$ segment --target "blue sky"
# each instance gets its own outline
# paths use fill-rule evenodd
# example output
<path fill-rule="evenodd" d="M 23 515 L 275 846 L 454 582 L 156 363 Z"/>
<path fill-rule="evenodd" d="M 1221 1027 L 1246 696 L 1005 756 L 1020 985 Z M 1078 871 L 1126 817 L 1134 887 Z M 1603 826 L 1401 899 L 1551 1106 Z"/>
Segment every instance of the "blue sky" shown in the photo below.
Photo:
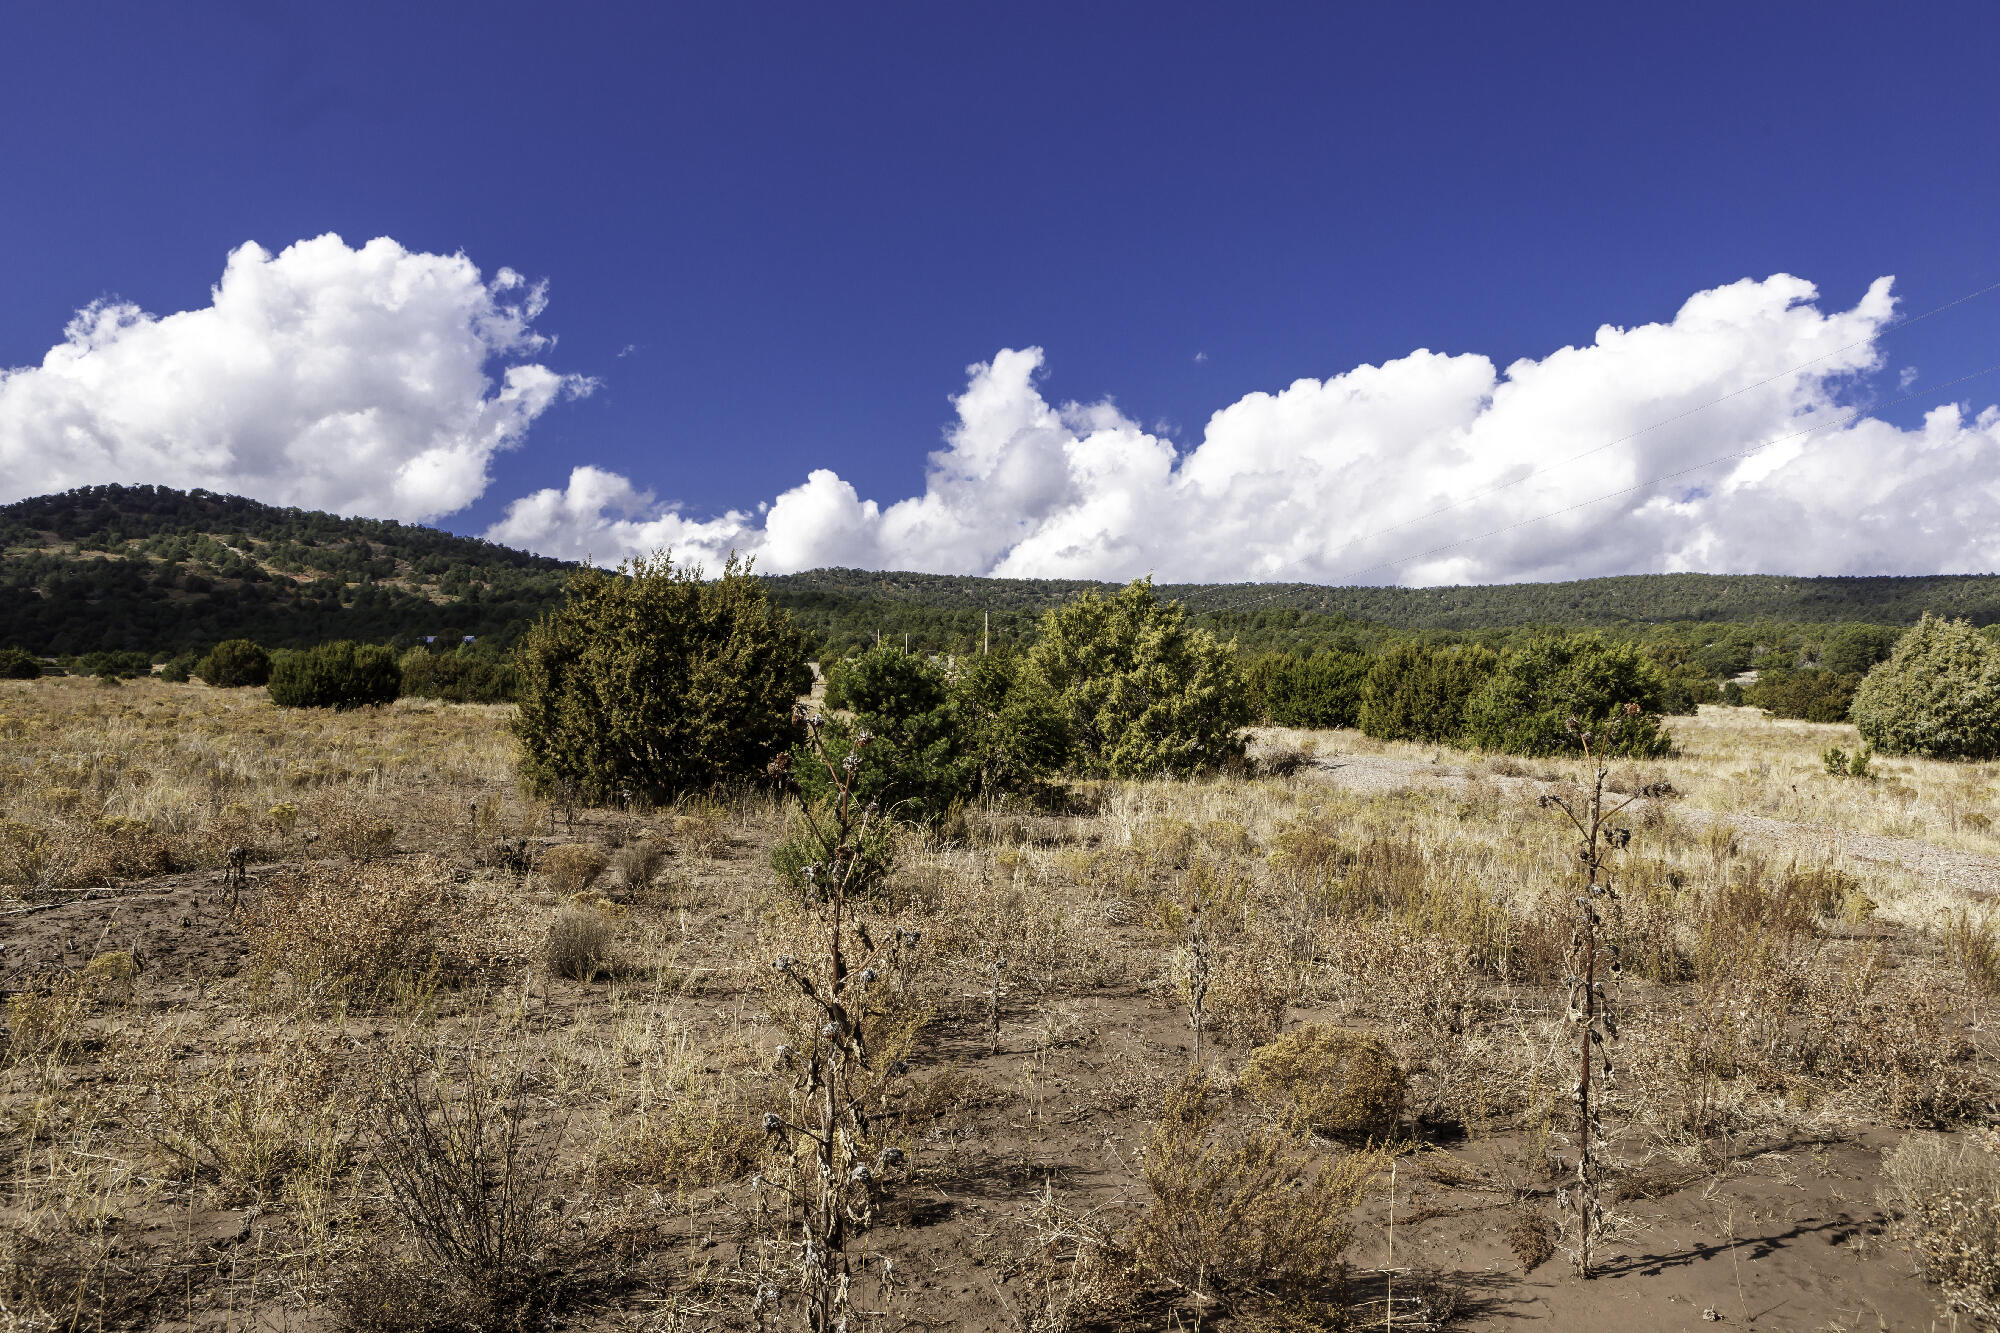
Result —
<path fill-rule="evenodd" d="M 662 543 L 712 559 L 729 545 L 786 563 L 922 564 L 969 571 L 1331 578 L 1503 525 L 1906 392 L 1921 395 L 1811 439 L 1826 460 L 1787 460 L 1788 482 L 1722 472 L 1679 482 L 1664 507 L 1599 506 L 1600 524 L 1540 523 L 1547 540 L 1366 574 L 1427 582 L 1712 566 L 1850 572 L 1995 566 L 2000 432 L 1979 423 L 2000 382 L 1922 390 L 2000 360 L 2000 292 L 1901 331 L 1863 296 L 1886 275 L 1900 316 L 2000 281 L 1994 6 L 1203 6 L 1181 5 L 288 6 L 243 4 L 19 6 L 0 56 L 0 356 L 0 500 L 88 480 L 210 481 L 276 500 L 379 510 L 599 558 Z M 475 345 L 494 395 L 508 364 L 547 371 L 543 392 L 460 461 L 473 481 L 401 492 L 297 464 L 298 449 L 327 447 L 392 471 L 464 424 L 452 403 L 371 411 L 359 375 L 335 429 L 299 410 L 261 419 L 262 382 L 227 376 L 165 422 L 145 416 L 165 393 L 197 394 L 193 371 L 119 404 L 110 350 L 91 389 L 30 379 L 81 307 L 116 300 L 157 318 L 206 308 L 232 250 L 254 240 L 270 255 L 328 233 L 524 277 L 521 337 Z M 1627 349 L 1659 360 L 1653 382 L 1598 366 L 1511 423 L 1478 424 L 1513 363 L 1592 345 L 1601 326 L 1670 328 L 1695 295 L 1786 273 L 1817 288 L 1735 303 L 1736 352 Z M 1222 441 L 1209 418 L 1252 396 L 1395 364 L 1417 422 L 1353 430 L 1325 402 Z M 1613 439 L 1851 341 L 1865 348 L 1772 388 L 1749 414 L 1715 413 L 1442 519 L 1370 533 L 1571 455 L 1593 429 Z M 375 354 L 348 333 L 287 343 L 275 361 L 339 368 Z M 1406 360 L 1417 349 L 1489 362 L 1493 383 L 1420 378 Z M 1810 470 L 1881 467 L 1906 486 L 1865 505 Z M 1271 495 L 1311 495 L 1269 547 L 1246 553 Z M 1965 408 L 1951 439 L 1920 439 L 1923 411 L 1955 397 Z M 1770 526 L 1846 523 L 1845 540 L 1772 544 Z M 201 365 L 223 334 L 192 322 L 177 336 Z M 1000 404 L 981 426 L 962 400 L 981 386 Z M 404 408 L 415 414 L 375 442 L 354 434 Z M 798 492 L 783 533 L 758 508 Z M 1208 438 L 1207 480 L 1178 473 Z M 333 259 L 296 281 L 327 291 Z M 438 323 L 395 345 L 429 346 Z M 926 463 L 952 437 L 958 461 Z M 1459 393 L 1462 416 L 1429 412 Z"/>

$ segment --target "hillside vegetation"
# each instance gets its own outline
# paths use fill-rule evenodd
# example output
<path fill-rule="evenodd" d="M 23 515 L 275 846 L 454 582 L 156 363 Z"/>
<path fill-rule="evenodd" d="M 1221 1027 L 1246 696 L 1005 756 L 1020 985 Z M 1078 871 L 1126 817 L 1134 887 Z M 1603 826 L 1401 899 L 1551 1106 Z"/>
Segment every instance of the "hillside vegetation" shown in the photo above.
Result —
<path fill-rule="evenodd" d="M 103 486 L 0 506 L 0 641 L 47 655 L 138 650 L 164 656 L 240 637 L 271 647 L 304 647 L 334 638 L 374 641 L 442 634 L 511 640 L 559 598 L 568 567 L 559 561 L 425 527 L 270 506 L 237 497 L 153 487 Z"/>
<path fill-rule="evenodd" d="M 0 642 L 47 656 L 138 650 L 163 658 L 237 637 L 274 647 L 303 647 L 331 639 L 408 644 L 422 637 L 471 635 L 503 648 L 559 601 L 571 564 L 427 527 L 272 506 L 237 497 L 153 487 L 101 486 L 0 505 Z M 1742 670 L 1767 651 L 1796 655 L 1835 623 L 1909 626 L 1927 611 L 1985 625 L 2000 621 L 2000 576 L 1822 578 L 1673 574 L 1465 588 L 1325 587 L 1306 584 L 1159 585 L 1160 595 L 1184 604 L 1192 623 L 1253 652 L 1371 651 L 1410 632 L 1503 644 L 1528 627 L 1603 628 L 1622 638 L 1681 644 L 1690 652 L 1718 643 L 1741 644 Z M 820 570 L 766 579 L 773 602 L 789 611 L 822 657 L 847 655 L 879 639 L 928 651 L 968 653 L 988 637 L 994 647 L 1027 646 L 1043 613 L 1086 590 L 1108 591 L 1113 585 L 1074 580 L 1021 580 L 849 570 Z M 1728 625 L 1727 632 L 1695 632 L 1699 625 Z"/>

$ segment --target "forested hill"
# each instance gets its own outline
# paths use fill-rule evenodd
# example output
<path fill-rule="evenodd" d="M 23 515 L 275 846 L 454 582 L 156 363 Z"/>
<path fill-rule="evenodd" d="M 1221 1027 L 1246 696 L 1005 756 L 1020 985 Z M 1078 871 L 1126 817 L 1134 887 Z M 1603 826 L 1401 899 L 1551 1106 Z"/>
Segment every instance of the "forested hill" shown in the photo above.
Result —
<path fill-rule="evenodd" d="M 1369 627 L 1466 633 L 1528 626 L 1603 627 L 1685 623 L 1911 625 L 1927 611 L 1987 624 L 2000 622 L 2000 578 L 1992 575 L 1816 578 L 1762 575 L 1661 574 L 1612 577 L 1570 582 L 1432 588 L 1334 587 L 1306 584 L 1162 584 L 1158 591 L 1183 602 L 1204 623 L 1260 646 L 1278 647 Z M 1100 584 L 1070 580 L 1020 580 L 832 569 L 774 577 L 769 581 L 777 597 L 822 633 L 870 637 L 878 628 L 886 638 L 934 621 L 948 621 L 959 634 L 978 634 L 989 611 L 995 633 L 1019 634 L 1043 610 Z"/>
<path fill-rule="evenodd" d="M 332 638 L 378 641 L 438 634 L 481 636 L 501 647 L 559 597 L 568 566 L 563 562 L 427 527 L 271 506 L 238 497 L 146 486 L 101 486 L 0 506 L 0 643 L 54 656 L 123 649 L 165 654 L 243 636 L 271 646 L 302 646 Z"/>
<path fill-rule="evenodd" d="M 380 641 L 466 633 L 503 648 L 560 596 L 569 564 L 423 526 L 276 507 L 236 497 L 155 487 L 102 486 L 0 505 L 0 643 L 55 656 L 126 648 L 164 654 L 240 635 L 273 646 L 297 646 L 335 637 Z M 1528 625 L 1626 627 L 1699 622 L 1747 624 L 1912 623 L 1925 611 L 2000 623 L 2000 576 L 1821 578 L 1671 574 L 1537 584 L 1422 589 L 1291 584 L 1162 585 L 1161 591 L 1186 603 L 1200 622 L 1254 649 L 1365 645 L 1391 629 L 1477 634 Z M 1100 583 L 1069 580 L 1019 580 L 831 569 L 769 578 L 771 592 L 813 635 L 822 654 L 907 634 L 912 647 L 955 649 L 977 644 L 989 621 L 995 646 L 1026 641 L 1040 612 Z"/>

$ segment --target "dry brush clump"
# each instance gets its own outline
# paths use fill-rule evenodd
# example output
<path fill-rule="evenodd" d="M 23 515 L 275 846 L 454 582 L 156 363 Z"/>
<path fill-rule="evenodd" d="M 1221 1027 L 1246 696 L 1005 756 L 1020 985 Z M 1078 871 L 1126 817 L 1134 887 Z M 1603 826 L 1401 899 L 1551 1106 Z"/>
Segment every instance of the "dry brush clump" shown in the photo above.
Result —
<path fill-rule="evenodd" d="M 544 948 L 544 957 L 550 971 L 560 977 L 579 982 L 594 981 L 613 966 L 617 928 L 610 904 L 585 901 L 573 901 L 562 906 L 550 926 Z"/>
<path fill-rule="evenodd" d="M 1384 1041 L 1371 1034 L 1347 1031 L 1321 1024 L 1308 1024 L 1252 1052 L 1239 1078 L 1240 1085 L 1261 1105 L 1297 1128 L 1349 1143 L 1388 1143 L 1395 1135 L 1407 1100 L 1407 1077 Z"/>
<path fill-rule="evenodd" d="M 1143 1158 L 1143 1177 L 1151 1198 L 1131 1228 L 1130 1245 L 1138 1274 L 1185 1292 L 1199 1307 L 1251 1314 L 1265 1307 L 1337 1305 L 1344 1297 L 1345 1253 L 1353 1234 L 1349 1216 L 1387 1160 L 1380 1151 L 1329 1153 L 1313 1150 L 1275 1129 L 1227 1125 L 1218 1106 L 1224 1095 L 1208 1074 L 1196 1070 L 1167 1098 Z"/>
<path fill-rule="evenodd" d="M 407 1049 L 394 1053 L 383 1071 L 374 1107 L 371 1165 L 382 1181 L 405 1248 L 370 1255 L 343 1272 L 335 1298 L 349 1326 L 363 1330 L 523 1326 L 555 1295 L 549 1278 L 563 1267 L 555 1205 L 556 1171 L 565 1125 L 535 1114 L 529 1071 L 494 1064 L 471 1051 Z"/>

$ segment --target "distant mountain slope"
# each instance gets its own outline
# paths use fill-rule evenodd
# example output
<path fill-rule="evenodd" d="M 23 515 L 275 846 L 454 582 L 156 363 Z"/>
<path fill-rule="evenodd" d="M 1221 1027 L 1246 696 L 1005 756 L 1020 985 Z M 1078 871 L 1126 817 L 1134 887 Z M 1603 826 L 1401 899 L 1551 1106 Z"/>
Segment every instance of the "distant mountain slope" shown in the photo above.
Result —
<path fill-rule="evenodd" d="M 378 641 L 436 634 L 473 634 L 503 646 L 559 599 L 570 564 L 434 528 L 271 506 L 238 497 L 146 486 L 100 486 L 0 505 L 0 642 L 54 655 L 123 648 L 167 653 L 241 635 L 274 646 L 296 646 L 339 636 Z M 1668 574 L 1551 583 L 1449 588 L 1332 587 L 1304 584 L 1162 585 L 1161 592 L 1183 600 L 1202 623 L 1257 649 L 1368 642 L 1390 628 L 1469 633 L 1531 625 L 1630 627 L 1671 623 L 1911 624 L 1928 610 L 1988 623 L 2000 621 L 2000 576 L 1847 578 Z M 912 646 L 960 650 L 978 643 L 989 622 L 995 645 L 1026 641 L 1040 612 L 1100 583 L 1070 580 L 1014 580 L 828 568 L 767 579 L 772 593 L 828 651 L 907 635 Z"/>
<path fill-rule="evenodd" d="M 0 643 L 51 655 L 125 649 L 171 652 L 241 635 L 272 646 L 299 646 L 339 636 L 371 641 L 444 632 L 507 641 L 560 597 L 566 563 L 430 528 L 271 506 L 238 497 L 146 486 L 100 486 L 0 506 Z"/>
<path fill-rule="evenodd" d="M 1570 582 L 1426 588 L 1292 584 L 1160 584 L 1159 591 L 1198 612 L 1249 614 L 1277 611 L 1306 612 L 1402 628 L 1464 631 L 1530 625 L 1603 626 L 1631 623 L 1699 622 L 1914 623 L 1926 610 L 1985 623 L 2000 621 L 2000 575 L 1813 577 L 1681 573 L 1608 577 Z M 863 599 L 887 603 L 910 603 L 947 611 L 1040 611 L 1087 589 L 1110 586 L 1075 580 L 1006 580 L 896 572 L 828 569 L 771 578 L 770 583 L 788 601 Z"/>

